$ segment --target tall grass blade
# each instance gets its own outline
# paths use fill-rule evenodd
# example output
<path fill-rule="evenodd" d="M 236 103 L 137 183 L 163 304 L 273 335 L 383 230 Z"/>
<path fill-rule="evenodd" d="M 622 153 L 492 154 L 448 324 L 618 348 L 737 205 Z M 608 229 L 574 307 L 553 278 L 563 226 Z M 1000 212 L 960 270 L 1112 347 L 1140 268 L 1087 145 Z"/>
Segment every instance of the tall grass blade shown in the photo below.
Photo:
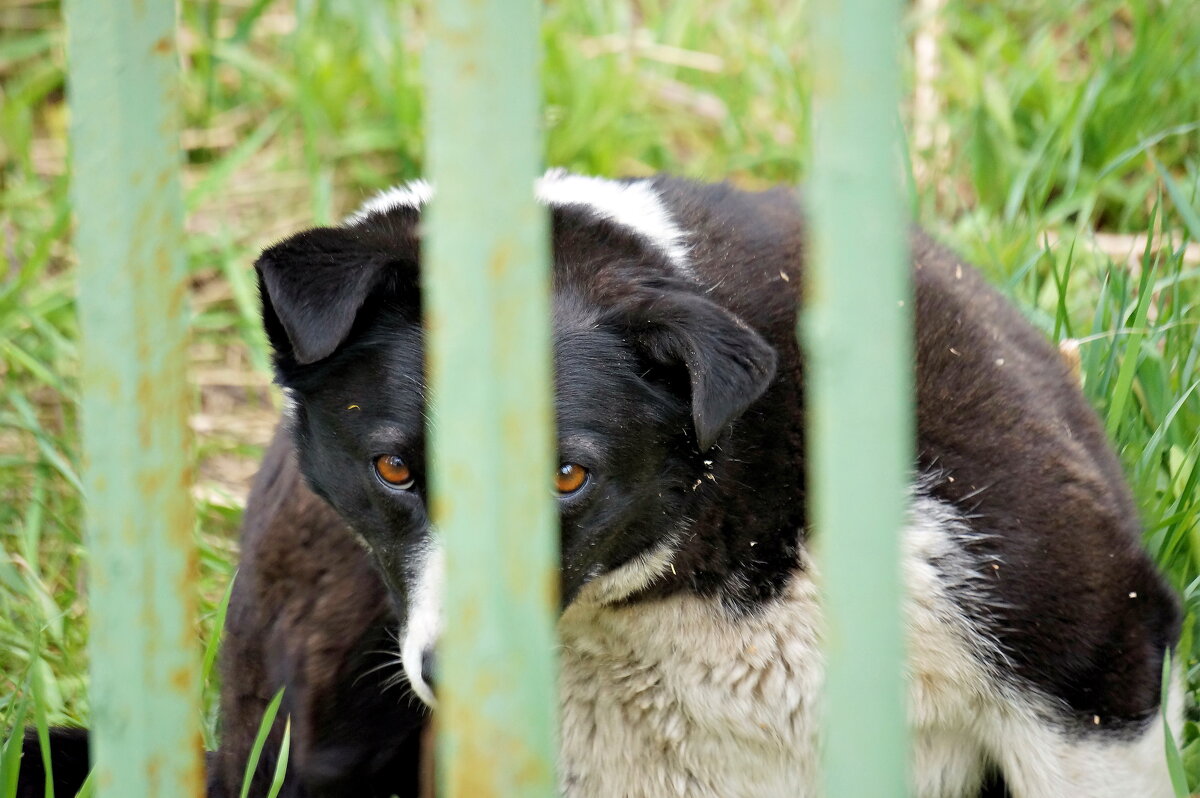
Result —
<path fill-rule="evenodd" d="M 1173 668 L 1171 662 L 1171 653 L 1169 649 L 1163 659 L 1163 665 L 1160 698 L 1160 711 L 1162 715 L 1164 734 L 1164 740 L 1167 764 L 1171 782 L 1177 798 L 1188 798 L 1189 794 L 1188 784 L 1182 758 L 1172 730 L 1170 724 L 1167 711 L 1171 688 Z"/>
<path fill-rule="evenodd" d="M 240 793 L 240 798 L 248 798 L 253 778 L 258 766 L 262 751 L 270 733 L 282 699 L 284 688 L 281 687 L 264 711 L 261 723 L 247 761 Z"/>
<path fill-rule="evenodd" d="M 1182 189 L 1168 171 L 1156 158 L 1155 166 L 1177 210 L 1187 229 L 1192 240 L 1200 241 L 1200 214 L 1184 194 Z"/>
<path fill-rule="evenodd" d="M 13 715 L 10 720 L 12 730 L 7 739 L 3 749 L 0 753 L 0 798 L 14 798 L 16 794 L 17 783 L 23 742 L 23 730 L 28 712 L 29 698 L 25 695 L 20 700 Z"/>
<path fill-rule="evenodd" d="M 1124 417 L 1125 408 L 1131 393 L 1142 342 L 1145 336 L 1145 326 L 1153 292 L 1149 289 L 1153 283 L 1154 266 L 1156 259 L 1152 260 L 1151 254 L 1152 238 L 1148 236 L 1144 253 L 1137 300 L 1129 338 L 1122 356 L 1120 369 L 1113 389 L 1106 419 L 1106 431 L 1110 440 L 1115 440 L 1117 431 Z M 1160 207 L 1156 204 L 1150 227 L 1153 230 L 1153 219 L 1157 216 Z"/>
<path fill-rule="evenodd" d="M 279 755 L 276 765 L 272 781 L 267 798 L 277 798 L 282 787 L 286 774 L 290 748 L 290 738 L 291 720 L 290 715 L 286 721 L 284 732 L 281 742 Z"/>

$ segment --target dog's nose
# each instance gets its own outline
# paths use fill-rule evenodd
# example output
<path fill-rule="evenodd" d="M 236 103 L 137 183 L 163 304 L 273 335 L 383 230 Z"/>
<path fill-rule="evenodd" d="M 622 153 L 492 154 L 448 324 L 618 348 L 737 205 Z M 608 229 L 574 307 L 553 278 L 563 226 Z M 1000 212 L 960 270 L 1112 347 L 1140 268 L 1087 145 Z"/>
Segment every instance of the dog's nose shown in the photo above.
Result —
<path fill-rule="evenodd" d="M 424 651 L 421 658 L 421 675 L 422 679 L 431 690 L 435 688 L 436 684 L 435 679 L 435 665 L 436 661 L 435 654 L 433 650 Z"/>

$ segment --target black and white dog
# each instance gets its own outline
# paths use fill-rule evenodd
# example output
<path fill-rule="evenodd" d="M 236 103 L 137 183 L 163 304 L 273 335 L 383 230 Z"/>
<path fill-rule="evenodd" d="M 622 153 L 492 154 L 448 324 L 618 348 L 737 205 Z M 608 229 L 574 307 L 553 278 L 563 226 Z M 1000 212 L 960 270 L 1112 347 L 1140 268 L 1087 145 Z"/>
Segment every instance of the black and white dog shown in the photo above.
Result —
<path fill-rule="evenodd" d="M 535 189 L 552 214 L 555 381 L 560 470 L 546 476 L 561 504 L 561 788 L 567 798 L 762 798 L 818 795 L 821 601 L 806 517 L 803 364 L 794 336 L 804 265 L 805 224 L 790 190 L 755 193 L 667 178 L 615 181 L 551 172 Z M 916 322 L 917 455 L 903 553 L 914 793 L 921 798 L 1157 798 L 1170 795 L 1159 696 L 1164 652 L 1177 639 L 1178 605 L 1139 545 L 1139 525 L 1123 476 L 1092 411 L 1058 353 L 968 266 L 918 233 L 911 238 Z M 401 666 L 412 691 L 431 704 L 430 655 L 446 619 L 440 611 L 441 555 L 426 505 L 423 357 L 419 279 L 421 211 L 432 190 L 419 182 L 384 193 L 339 226 L 305 231 L 265 251 L 258 262 L 265 325 L 291 406 L 289 429 L 272 446 L 251 498 L 223 658 L 224 737 L 212 771 L 212 795 L 236 795 L 261 711 L 281 684 L 294 731 L 287 795 L 416 795 L 425 710 L 388 686 Z M 264 793 L 271 757 L 257 773 Z"/>
<path fill-rule="evenodd" d="M 756 194 L 667 178 L 611 181 L 552 171 L 537 183 L 537 195 L 552 211 L 555 380 L 560 469 L 557 475 L 562 531 L 561 784 L 571 798 L 816 795 L 821 609 L 806 527 L 803 360 L 794 339 L 806 235 L 793 193 L 783 190 Z M 1139 525 L 1119 468 L 1093 413 L 1058 353 L 968 266 L 916 233 L 911 241 L 916 307 L 917 458 L 904 551 L 914 789 L 918 796 L 946 798 L 1003 789 L 1020 798 L 1169 796 L 1159 698 L 1163 655 L 1177 635 L 1177 603 L 1139 546 Z M 440 628 L 441 550 L 426 509 L 421 309 L 418 285 L 421 210 L 432 190 L 419 182 L 384 193 L 340 226 L 303 232 L 267 250 L 258 261 L 266 327 L 292 407 L 291 430 L 303 475 L 363 541 L 403 617 L 400 661 L 414 692 L 431 701 L 426 667 Z"/>

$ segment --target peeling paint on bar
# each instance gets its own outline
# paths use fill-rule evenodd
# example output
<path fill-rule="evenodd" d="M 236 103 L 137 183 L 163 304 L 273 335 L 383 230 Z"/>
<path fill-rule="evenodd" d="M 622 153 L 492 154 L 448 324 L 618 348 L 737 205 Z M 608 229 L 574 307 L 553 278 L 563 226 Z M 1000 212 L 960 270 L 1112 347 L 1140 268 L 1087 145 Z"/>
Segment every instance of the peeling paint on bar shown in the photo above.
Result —
<path fill-rule="evenodd" d="M 434 521 L 444 539 L 446 563 L 446 625 L 439 653 L 439 775 L 442 795 L 457 798 L 549 798 L 555 794 L 555 670 L 553 661 L 557 576 L 557 517 L 551 494 L 553 462 L 547 218 L 545 210 L 534 202 L 534 178 L 541 173 L 538 4 L 532 0 L 437 0 L 432 5 L 426 63 L 428 172 L 437 189 L 428 209 L 424 280 L 432 422 L 430 432 Z"/>
<path fill-rule="evenodd" d="M 194 628 L 197 562 L 192 539 L 194 517 L 189 492 L 186 365 L 186 277 L 182 241 L 175 3 L 71 0 L 65 4 L 68 37 L 72 165 L 71 199 L 76 213 L 84 470 L 89 558 L 92 757 L 98 798 L 147 798 L 151 796 L 201 796 L 204 779 L 199 713 L 199 653 Z"/>

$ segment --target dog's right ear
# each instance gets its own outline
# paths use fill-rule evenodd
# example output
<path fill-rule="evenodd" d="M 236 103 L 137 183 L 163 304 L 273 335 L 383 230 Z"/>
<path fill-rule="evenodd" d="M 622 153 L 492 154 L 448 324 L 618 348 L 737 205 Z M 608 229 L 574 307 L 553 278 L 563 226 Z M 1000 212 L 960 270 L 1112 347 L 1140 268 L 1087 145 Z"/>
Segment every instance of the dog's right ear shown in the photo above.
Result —
<path fill-rule="evenodd" d="M 414 237 L 403 235 L 385 239 L 358 226 L 312 229 L 293 236 L 264 251 L 256 263 L 265 331 L 278 359 L 305 366 L 328 357 L 345 341 L 361 308 L 374 293 L 411 291 L 417 301 L 417 245 Z"/>

